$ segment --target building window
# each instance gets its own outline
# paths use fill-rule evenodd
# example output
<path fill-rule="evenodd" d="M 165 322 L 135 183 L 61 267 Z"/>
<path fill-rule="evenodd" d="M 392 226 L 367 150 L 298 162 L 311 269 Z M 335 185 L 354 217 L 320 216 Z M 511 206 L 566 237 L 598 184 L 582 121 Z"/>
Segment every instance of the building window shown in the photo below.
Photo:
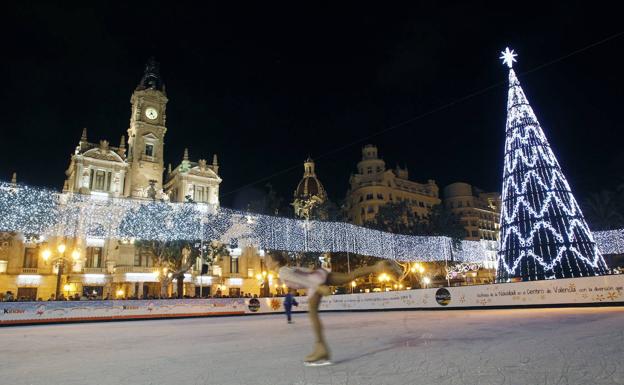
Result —
<path fill-rule="evenodd" d="M 22 299 L 34 301 L 37 300 L 37 288 L 35 287 L 19 287 L 17 290 L 17 298 L 15 299 Z"/>
<path fill-rule="evenodd" d="M 149 267 L 151 258 L 150 258 L 148 253 L 145 253 L 138 251 L 135 252 L 134 262 L 134 266 L 142 266 Z"/>
<path fill-rule="evenodd" d="M 102 258 L 102 247 L 87 247 L 86 252 L 86 263 L 85 267 L 90 268 L 101 268 Z"/>
<path fill-rule="evenodd" d="M 366 200 L 371 200 L 373 199 L 373 195 L 374 194 L 370 193 L 366 195 Z"/>
<path fill-rule="evenodd" d="M 479 232 L 474 230 L 472 232 L 472 237 L 474 237 L 478 238 L 479 236 Z"/>
<path fill-rule="evenodd" d="M 155 156 L 154 155 L 154 145 L 152 144 L 146 144 L 145 147 L 145 155 L 151 157 Z"/>
<path fill-rule="evenodd" d="M 381 172 L 382 171 L 381 167 L 378 166 L 376 170 L 378 171 L 376 172 Z"/>
<path fill-rule="evenodd" d="M 98 170 L 91 169 L 90 174 L 90 189 L 94 191 L 110 191 L 110 187 L 112 178 L 112 174 L 110 171 Z"/>
<path fill-rule="evenodd" d="M 230 260 L 230 273 L 234 274 L 238 274 L 239 272 L 239 267 L 238 258 L 231 257 Z"/>
<path fill-rule="evenodd" d="M 142 255 L 141 255 L 140 251 L 135 249 L 134 260 L 134 266 L 141 266 L 142 259 Z"/>
<path fill-rule="evenodd" d="M 370 213 L 374 213 L 375 209 L 374 211 L 374 206 L 368 206 L 367 212 Z"/>
<path fill-rule="evenodd" d="M 363 202 L 364 197 L 362 194 L 359 198 L 359 202 Z"/>
<path fill-rule="evenodd" d="M 392 201 L 393 199 L 392 195 L 393 194 L 389 193 L 389 200 Z"/>
<path fill-rule="evenodd" d="M 463 202 L 462 201 L 458 201 L 458 206 L 456 207 L 460 208 L 463 207 Z"/>
<path fill-rule="evenodd" d="M 418 203 L 419 208 L 420 207 L 425 207 L 424 202 L 420 201 Z"/>
<path fill-rule="evenodd" d="M 38 248 L 27 247 L 25 249 L 23 265 L 24 268 L 37 268 L 38 266 Z"/>
<path fill-rule="evenodd" d="M 377 193 L 377 199 L 383 200 L 384 198 L 382 193 Z"/>
<path fill-rule="evenodd" d="M 195 202 L 204 202 L 204 192 L 205 190 L 203 186 L 194 186 L 194 196 L 193 198 Z"/>
<path fill-rule="evenodd" d="M 365 208 L 363 207 L 361 207 L 361 215 L 364 215 L 365 213 Z"/>
<path fill-rule="evenodd" d="M 93 190 L 97 191 L 101 191 L 105 190 L 106 182 L 106 172 L 102 170 L 96 170 L 95 173 L 93 180 L 93 184 L 91 188 Z"/>
<path fill-rule="evenodd" d="M 372 174 L 372 167 L 367 167 L 367 172 L 368 174 Z"/>

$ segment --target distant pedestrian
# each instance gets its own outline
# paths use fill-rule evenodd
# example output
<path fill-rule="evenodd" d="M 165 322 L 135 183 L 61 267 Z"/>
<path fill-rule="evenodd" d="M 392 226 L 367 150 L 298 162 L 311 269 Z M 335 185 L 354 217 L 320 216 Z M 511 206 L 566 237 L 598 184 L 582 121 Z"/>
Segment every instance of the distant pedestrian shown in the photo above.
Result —
<path fill-rule="evenodd" d="M 298 306 L 298 302 L 295 299 L 290 290 L 289 290 L 286 295 L 284 299 L 283 304 L 287 318 L 287 320 L 289 324 L 293 323 L 291 316 L 292 306 Z"/>
<path fill-rule="evenodd" d="M 4 296 L 4 300 L 5 302 L 9 302 L 14 300 L 14 296 L 12 292 L 11 291 L 7 291 Z"/>

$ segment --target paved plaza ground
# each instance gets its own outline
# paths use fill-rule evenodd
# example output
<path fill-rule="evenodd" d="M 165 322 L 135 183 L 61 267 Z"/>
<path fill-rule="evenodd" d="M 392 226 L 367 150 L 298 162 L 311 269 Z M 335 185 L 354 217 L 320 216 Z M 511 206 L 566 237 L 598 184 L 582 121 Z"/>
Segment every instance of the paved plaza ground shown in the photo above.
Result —
<path fill-rule="evenodd" d="M 546 385 L 583 384 L 624 384 L 624 307 L 594 308 L 379 312 L 322 314 L 335 365 L 327 367 L 310 368 L 302 366 L 302 359 L 311 349 L 312 336 L 306 313 L 295 315 L 295 324 L 287 325 L 283 315 L 276 315 L 32 326 L 0 328 L 0 383 L 9 385 L 28 384 L 115 384 L 173 384 L 198 385 L 211 384 L 272 385 L 445 384 L 542 384 Z"/>

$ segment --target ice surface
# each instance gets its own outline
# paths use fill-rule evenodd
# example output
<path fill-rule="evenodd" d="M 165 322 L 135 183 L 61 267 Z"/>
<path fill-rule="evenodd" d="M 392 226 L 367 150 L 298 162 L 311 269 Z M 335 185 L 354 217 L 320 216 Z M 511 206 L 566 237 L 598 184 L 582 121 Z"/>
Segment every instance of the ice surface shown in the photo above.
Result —
<path fill-rule="evenodd" d="M 323 367 L 305 367 L 301 360 L 312 348 L 312 335 L 306 313 L 294 315 L 295 324 L 288 325 L 284 315 L 277 315 L 33 326 L 0 328 L 0 384 L 104 384 L 176 384 L 306 385 L 413 384 L 558 384 L 624 384 L 624 307 L 598 308 L 377 312 L 357 313 L 323 313 L 322 317 L 335 365 Z"/>

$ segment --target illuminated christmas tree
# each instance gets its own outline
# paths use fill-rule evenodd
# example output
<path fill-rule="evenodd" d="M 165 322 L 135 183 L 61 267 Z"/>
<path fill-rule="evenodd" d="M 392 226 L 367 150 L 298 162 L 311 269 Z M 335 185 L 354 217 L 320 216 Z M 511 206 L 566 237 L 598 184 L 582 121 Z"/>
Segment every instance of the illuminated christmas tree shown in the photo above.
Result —
<path fill-rule="evenodd" d="M 535 280 L 595 276 L 607 273 L 607 267 L 590 231 L 576 200 L 556 158 L 512 68 L 516 54 L 507 47 L 500 57 L 509 68 L 509 81 L 502 195 L 501 228 L 497 272 L 497 280 L 502 283 L 518 277 L 523 280 Z"/>

